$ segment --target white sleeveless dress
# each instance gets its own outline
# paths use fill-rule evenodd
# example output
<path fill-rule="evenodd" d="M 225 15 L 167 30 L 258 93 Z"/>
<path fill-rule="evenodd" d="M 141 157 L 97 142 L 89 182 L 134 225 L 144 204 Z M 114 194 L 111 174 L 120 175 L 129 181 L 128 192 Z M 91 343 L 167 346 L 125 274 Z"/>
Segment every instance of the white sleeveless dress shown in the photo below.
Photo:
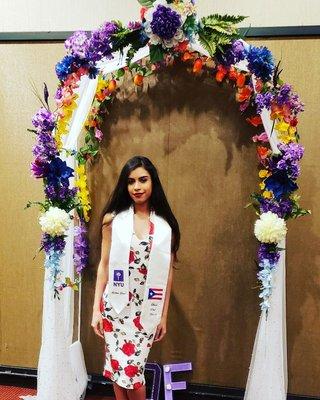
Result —
<path fill-rule="evenodd" d="M 140 322 L 140 316 L 142 307 L 145 285 L 148 269 L 149 256 L 152 243 L 154 228 L 153 222 L 149 221 L 149 235 L 141 240 L 133 233 L 130 247 L 129 266 L 129 301 L 125 308 L 119 314 L 115 313 L 108 300 L 108 284 L 102 296 L 100 307 L 103 319 L 103 325 L 105 341 L 105 359 L 103 375 L 119 385 L 127 389 L 137 389 L 145 384 L 144 370 L 148 355 L 154 339 L 156 328 L 150 332 L 145 331 Z"/>

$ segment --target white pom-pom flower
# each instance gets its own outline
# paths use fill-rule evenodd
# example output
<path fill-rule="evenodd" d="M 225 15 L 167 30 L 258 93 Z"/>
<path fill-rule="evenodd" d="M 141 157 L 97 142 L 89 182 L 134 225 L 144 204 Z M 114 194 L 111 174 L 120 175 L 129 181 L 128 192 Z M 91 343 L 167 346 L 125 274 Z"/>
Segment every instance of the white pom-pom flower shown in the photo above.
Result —
<path fill-rule="evenodd" d="M 68 228 L 71 221 L 69 215 L 66 211 L 61 209 L 57 207 L 51 207 L 39 217 L 39 222 L 41 226 L 42 231 L 52 236 L 59 236 L 63 235 Z"/>
<path fill-rule="evenodd" d="M 267 243 L 279 243 L 285 236 L 287 232 L 287 228 L 286 225 L 285 220 L 279 217 L 273 212 L 269 211 L 261 214 L 259 219 L 255 222 L 254 231 L 255 236 L 260 242 Z"/>

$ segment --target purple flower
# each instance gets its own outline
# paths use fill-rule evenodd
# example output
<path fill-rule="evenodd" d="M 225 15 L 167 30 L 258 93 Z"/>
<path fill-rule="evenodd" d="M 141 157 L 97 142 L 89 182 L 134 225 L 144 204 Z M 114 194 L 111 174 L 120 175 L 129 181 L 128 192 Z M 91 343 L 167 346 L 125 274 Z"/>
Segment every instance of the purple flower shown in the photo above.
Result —
<path fill-rule="evenodd" d="M 141 28 L 141 22 L 137 21 L 130 21 L 128 24 L 128 28 L 131 30 L 135 30 Z"/>
<path fill-rule="evenodd" d="M 53 237 L 46 233 L 45 232 L 42 236 L 41 245 L 44 249 L 47 254 L 51 251 L 57 252 L 61 252 L 64 250 L 65 246 L 65 241 L 63 236 L 55 236 Z"/>
<path fill-rule="evenodd" d="M 258 251 L 258 254 L 259 264 L 261 263 L 263 259 L 267 259 L 270 263 L 275 265 L 278 261 L 280 256 L 280 252 L 276 249 L 276 244 L 272 243 L 271 244 L 267 243 L 260 243 Z"/>
<path fill-rule="evenodd" d="M 86 32 L 82 30 L 81 30 L 74 32 L 65 42 L 65 48 L 66 48 L 69 55 L 82 59 L 86 57 L 86 55 L 88 44 L 88 37 Z"/>
<path fill-rule="evenodd" d="M 44 191 L 48 199 L 53 203 L 57 202 L 62 203 L 71 199 L 75 196 L 79 188 L 75 187 L 70 189 L 68 183 L 63 182 L 65 183 L 55 185 L 51 184 L 45 186 Z"/>
<path fill-rule="evenodd" d="M 303 156 L 304 152 L 304 147 L 297 143 L 292 142 L 288 144 L 280 143 L 278 145 L 279 150 L 281 151 L 285 160 L 289 160 L 296 161 L 300 160 Z"/>
<path fill-rule="evenodd" d="M 92 32 L 91 36 L 88 42 L 87 53 L 87 58 L 92 61 L 97 61 L 104 57 L 112 58 L 112 35 L 118 31 L 118 27 L 116 23 L 112 22 L 105 22 L 102 26 Z"/>
<path fill-rule="evenodd" d="M 277 101 L 278 105 L 282 105 L 288 102 L 289 98 L 290 98 L 291 90 L 292 88 L 290 84 L 286 84 L 282 85 L 277 95 Z"/>
<path fill-rule="evenodd" d="M 296 143 L 288 143 L 290 144 L 278 143 L 278 147 L 281 152 L 281 156 L 275 158 L 277 164 L 274 164 L 272 169 L 275 171 L 278 170 L 286 172 L 289 178 L 293 179 L 297 179 L 300 173 L 300 167 L 297 162 L 302 158 L 304 152 L 304 148 L 300 144 Z"/>
<path fill-rule="evenodd" d="M 255 102 L 257 106 L 257 113 L 261 113 L 263 108 L 265 107 L 265 108 L 269 109 L 271 108 L 271 104 L 274 99 L 274 97 L 272 93 L 270 92 L 266 92 L 268 93 L 258 93 L 255 97 Z"/>
<path fill-rule="evenodd" d="M 231 45 L 228 46 L 225 52 L 226 53 L 218 52 L 216 56 L 218 62 L 227 66 L 233 65 L 240 61 L 244 59 L 246 55 L 246 51 L 242 41 L 240 40 L 234 40 Z"/>
<path fill-rule="evenodd" d="M 247 56 L 248 62 L 249 71 L 264 81 L 267 81 L 271 79 L 274 69 L 274 60 L 272 54 L 268 48 L 263 46 L 261 47 L 256 47 L 250 44 L 249 49 Z"/>
<path fill-rule="evenodd" d="M 38 133 L 45 132 L 52 132 L 55 126 L 55 118 L 54 114 L 49 111 L 45 108 L 41 107 L 38 111 L 33 117 L 32 119 L 32 123 L 36 129 Z"/>
<path fill-rule="evenodd" d="M 57 151 L 56 143 L 51 133 L 47 132 L 42 132 L 44 133 L 39 133 L 37 136 L 37 142 L 35 146 L 34 145 L 32 150 L 33 154 L 37 159 L 37 163 L 41 161 L 43 163 L 46 161 L 48 161 L 53 158 L 58 154 L 58 149 Z"/>
<path fill-rule="evenodd" d="M 42 178 L 47 174 L 48 166 L 47 162 L 43 161 L 40 157 L 38 158 L 36 158 L 30 165 L 30 169 L 32 173 L 35 178 Z"/>
<path fill-rule="evenodd" d="M 262 198 L 260 200 L 260 212 L 263 213 L 270 211 L 276 214 L 281 218 L 283 218 L 290 214 L 292 210 L 292 205 L 293 207 L 292 201 L 289 199 L 282 199 L 278 202 L 272 199 L 268 199 Z"/>
<path fill-rule="evenodd" d="M 172 39 L 181 25 L 180 15 L 176 12 L 170 8 L 162 5 L 158 5 L 156 9 L 153 13 L 153 17 L 150 26 L 154 34 L 158 35 L 161 39 L 168 40 Z"/>
<path fill-rule="evenodd" d="M 77 272 L 79 275 L 86 266 L 88 262 L 89 250 L 87 237 L 86 235 L 87 231 L 84 223 L 82 222 L 81 221 L 81 225 L 74 228 L 74 234 L 75 232 L 74 241 L 74 256 L 73 254 L 74 264 Z"/>
<path fill-rule="evenodd" d="M 299 97 L 296 93 L 292 92 L 292 86 L 289 84 L 283 84 L 280 88 L 276 96 L 276 101 L 280 106 L 285 105 L 287 105 L 292 113 L 292 114 L 296 115 L 300 112 L 304 111 L 304 104 L 300 101 Z"/>

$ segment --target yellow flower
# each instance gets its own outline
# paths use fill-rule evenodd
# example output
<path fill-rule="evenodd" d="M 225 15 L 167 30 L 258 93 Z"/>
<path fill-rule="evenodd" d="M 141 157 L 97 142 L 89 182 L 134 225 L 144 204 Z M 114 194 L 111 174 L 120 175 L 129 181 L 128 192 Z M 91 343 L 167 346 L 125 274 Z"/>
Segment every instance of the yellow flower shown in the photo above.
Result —
<path fill-rule="evenodd" d="M 280 132 L 287 132 L 289 127 L 289 123 L 286 123 L 283 119 L 279 119 L 281 120 L 275 125 L 275 129 Z"/>
<path fill-rule="evenodd" d="M 103 90 L 107 88 L 109 84 L 109 80 L 104 80 L 101 76 L 100 74 L 97 86 L 96 93 L 98 93 Z"/>
<path fill-rule="evenodd" d="M 259 171 L 259 177 L 262 178 L 263 178 L 267 177 L 269 173 L 268 170 L 264 169 L 263 169 Z"/>
<path fill-rule="evenodd" d="M 78 198 L 82 206 L 83 213 L 85 221 L 88 222 L 90 218 L 89 217 L 89 212 L 91 208 L 90 201 L 90 194 L 87 185 L 87 178 L 85 174 L 85 165 L 83 164 L 79 164 L 75 169 L 78 175 L 78 179 L 76 180 L 75 184 L 79 189 L 78 194 Z"/>
<path fill-rule="evenodd" d="M 260 189 L 263 190 L 265 189 L 265 184 L 266 183 L 262 182 L 260 184 L 259 182 Z"/>
<path fill-rule="evenodd" d="M 267 199 L 271 199 L 273 196 L 272 192 L 267 190 L 265 190 L 262 194 L 263 197 Z"/>

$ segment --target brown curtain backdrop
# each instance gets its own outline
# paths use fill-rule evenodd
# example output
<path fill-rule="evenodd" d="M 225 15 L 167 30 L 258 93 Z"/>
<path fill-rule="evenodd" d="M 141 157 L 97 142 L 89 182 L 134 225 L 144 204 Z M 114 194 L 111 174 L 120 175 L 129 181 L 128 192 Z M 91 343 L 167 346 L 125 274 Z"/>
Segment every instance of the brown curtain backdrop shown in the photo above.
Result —
<path fill-rule="evenodd" d="M 257 189 L 257 158 L 250 138 L 254 131 L 244 120 L 234 99 L 234 90 L 226 85 L 217 85 L 213 77 L 196 77 L 177 65 L 146 81 L 143 93 L 137 93 L 130 81 L 125 84 L 107 115 L 103 129 L 105 135 L 101 147 L 101 155 L 95 163 L 87 166 L 93 209 L 89 232 L 91 250 L 89 267 L 84 276 L 82 338 L 88 373 L 101 373 L 103 365 L 103 342 L 95 336 L 90 326 L 95 277 L 100 254 L 100 237 L 99 216 L 123 165 L 133 155 L 145 155 L 154 162 L 171 206 L 180 224 L 181 244 L 169 311 L 168 332 L 163 341 L 154 344 L 148 360 L 162 363 L 192 361 L 193 371 L 184 375 L 191 382 L 240 387 L 245 386 L 259 313 L 259 303 L 254 261 L 257 247 L 253 231 L 253 224 L 256 217 L 252 208 L 245 209 L 250 193 Z M 8 43 L 0 45 L 1 63 L 1 81 L 0 106 L 2 111 L 1 138 L 1 205 L 3 220 L 0 230 L 2 247 L 0 276 L 1 288 L 1 353 L 0 364 L 36 367 L 40 348 L 42 303 L 43 254 L 31 259 L 39 245 L 41 233 L 37 221 L 37 209 L 22 210 L 27 201 L 42 199 L 42 184 L 31 179 L 28 165 L 32 158 L 33 135 L 25 131 L 31 124 L 31 118 L 39 106 L 30 89 L 29 79 L 33 79 L 39 88 L 45 80 L 53 97 L 57 83 L 54 73 L 54 65 L 64 54 L 63 43 Z M 319 39 L 289 39 L 251 40 L 256 45 L 266 45 L 278 60 L 282 60 L 282 79 L 292 84 L 306 104 L 306 111 L 300 118 L 301 143 L 306 147 L 299 184 L 302 205 L 313 210 L 312 216 L 289 222 L 287 261 L 287 312 L 289 389 L 290 393 L 319 395 L 320 352 L 319 325 L 319 212 L 316 201 L 319 190 L 319 179 L 316 168 L 318 142 L 317 131 L 319 116 L 317 111 Z"/>

